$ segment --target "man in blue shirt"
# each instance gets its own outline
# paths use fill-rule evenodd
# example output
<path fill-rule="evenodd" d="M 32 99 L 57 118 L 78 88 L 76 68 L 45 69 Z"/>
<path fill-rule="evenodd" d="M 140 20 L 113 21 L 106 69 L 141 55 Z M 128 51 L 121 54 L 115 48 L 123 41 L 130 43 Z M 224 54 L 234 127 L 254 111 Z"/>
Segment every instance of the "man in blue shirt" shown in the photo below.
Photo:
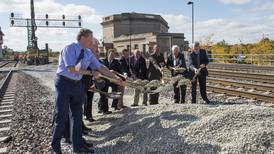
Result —
<path fill-rule="evenodd" d="M 112 73 L 104 66 L 99 62 L 89 49 L 87 49 L 92 42 L 93 35 L 91 30 L 87 29 L 81 29 L 77 36 L 78 43 L 73 43 L 64 47 L 59 57 L 59 62 L 55 84 L 56 92 L 56 100 L 55 104 L 56 112 L 56 116 L 53 127 L 53 136 L 51 145 L 53 149 L 54 153 L 61 154 L 61 149 L 60 142 L 64 132 L 65 123 L 68 119 L 68 113 L 70 116 L 71 132 L 72 132 L 71 136 L 73 151 L 77 153 L 93 153 L 94 151 L 85 146 L 84 141 L 82 137 L 82 107 L 84 100 L 84 89 L 81 81 L 82 75 L 90 75 L 93 73 L 91 71 L 87 70 L 87 66 L 93 69 L 91 70 L 96 70 L 105 75 L 109 77 L 117 80 L 117 84 L 122 84 L 120 79 Z"/>

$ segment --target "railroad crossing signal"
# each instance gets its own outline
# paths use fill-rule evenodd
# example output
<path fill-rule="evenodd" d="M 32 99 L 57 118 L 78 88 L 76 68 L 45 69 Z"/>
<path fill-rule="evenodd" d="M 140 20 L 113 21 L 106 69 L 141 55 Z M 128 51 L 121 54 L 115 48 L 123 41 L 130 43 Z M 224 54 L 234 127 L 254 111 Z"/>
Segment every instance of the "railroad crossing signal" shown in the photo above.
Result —
<path fill-rule="evenodd" d="M 30 49 L 37 51 L 37 55 L 39 58 L 39 49 L 37 45 L 37 41 L 38 39 L 35 34 L 35 30 L 36 31 L 38 27 L 45 28 L 81 28 L 82 19 L 80 15 L 76 17 L 70 17 L 63 15 L 62 14 L 61 18 L 52 16 L 52 17 L 47 14 L 45 14 L 45 16 L 41 18 L 40 17 L 36 18 L 35 17 L 34 4 L 33 0 L 30 0 L 31 18 L 22 18 L 21 15 L 15 14 L 12 12 L 10 16 L 11 27 L 25 27 L 27 28 L 28 36 L 28 44 L 27 48 Z"/>

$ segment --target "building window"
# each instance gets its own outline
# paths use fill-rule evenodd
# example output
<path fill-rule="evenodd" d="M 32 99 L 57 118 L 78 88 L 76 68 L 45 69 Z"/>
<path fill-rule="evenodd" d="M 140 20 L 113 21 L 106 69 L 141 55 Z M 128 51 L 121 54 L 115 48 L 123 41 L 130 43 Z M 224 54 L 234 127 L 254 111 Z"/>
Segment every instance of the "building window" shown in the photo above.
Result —
<path fill-rule="evenodd" d="M 143 44 L 143 53 L 147 52 L 146 51 L 146 44 Z"/>
<path fill-rule="evenodd" d="M 134 49 L 138 49 L 138 44 L 135 44 L 134 47 Z"/>

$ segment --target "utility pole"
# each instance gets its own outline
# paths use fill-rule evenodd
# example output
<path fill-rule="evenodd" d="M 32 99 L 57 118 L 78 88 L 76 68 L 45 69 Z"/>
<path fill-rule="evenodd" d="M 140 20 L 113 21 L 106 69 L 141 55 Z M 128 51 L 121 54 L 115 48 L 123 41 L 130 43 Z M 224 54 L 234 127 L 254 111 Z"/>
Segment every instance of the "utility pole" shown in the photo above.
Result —
<path fill-rule="evenodd" d="M 27 50 L 30 51 L 35 52 L 37 57 L 34 59 L 36 64 L 38 65 L 39 63 L 40 51 L 38 47 L 38 42 L 37 44 L 38 39 L 35 34 L 36 31 L 38 27 L 43 28 L 81 28 L 81 26 L 82 20 L 80 15 L 77 17 L 69 17 L 72 19 L 66 19 L 66 15 L 62 15 L 62 18 L 49 18 L 48 14 L 45 15 L 45 18 L 35 18 L 34 1 L 35 0 L 30 0 L 30 12 L 31 18 L 23 18 L 19 15 L 16 15 L 12 12 L 10 16 L 11 25 L 9 26 L 14 27 L 26 27 L 27 29 L 28 39 L 28 43 Z M 47 50 L 48 46 L 46 43 L 46 48 Z M 47 55 L 49 54 L 48 52 Z"/>
<path fill-rule="evenodd" d="M 186 4 L 191 5 L 192 5 L 192 45 L 194 42 L 194 2 L 190 1 Z"/>

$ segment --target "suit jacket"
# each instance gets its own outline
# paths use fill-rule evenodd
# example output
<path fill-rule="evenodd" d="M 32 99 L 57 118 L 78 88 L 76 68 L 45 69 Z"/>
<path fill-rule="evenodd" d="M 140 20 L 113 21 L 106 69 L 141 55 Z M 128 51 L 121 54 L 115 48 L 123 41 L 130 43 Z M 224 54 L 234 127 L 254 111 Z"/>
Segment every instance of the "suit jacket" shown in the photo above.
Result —
<path fill-rule="evenodd" d="M 164 57 L 162 53 L 159 54 L 161 55 L 157 55 L 156 53 L 154 54 L 152 54 L 149 59 L 148 75 L 148 79 L 151 80 L 160 80 L 162 76 L 162 75 L 159 69 L 156 68 L 159 68 L 164 67 L 166 65 L 164 59 Z"/>
<path fill-rule="evenodd" d="M 110 64 L 109 63 L 108 58 L 106 58 L 103 60 L 103 64 L 110 70 L 116 71 L 117 72 L 121 74 L 122 73 L 121 68 L 121 64 L 120 66 L 119 60 L 115 59 L 114 58 Z M 118 86 L 115 84 L 111 83 L 108 81 L 106 81 L 106 85 L 109 86 Z"/>
<path fill-rule="evenodd" d="M 143 79 L 141 80 L 147 79 L 147 70 L 146 63 L 145 59 L 141 56 L 136 62 L 133 55 L 130 60 L 131 67 L 132 73 L 139 79 Z"/>
<path fill-rule="evenodd" d="M 122 71 L 122 73 L 127 73 L 127 74 L 130 78 L 131 75 L 130 69 L 129 65 L 130 67 L 129 60 L 127 61 L 125 57 L 123 55 L 120 60 L 121 67 Z"/>
<path fill-rule="evenodd" d="M 94 83 L 97 89 L 102 90 L 108 85 L 108 80 L 103 79 L 103 81 L 99 82 L 97 80 L 93 80 Z M 98 61 L 102 64 L 104 65 L 104 59 L 99 59 Z"/>
<path fill-rule="evenodd" d="M 170 67 L 174 67 L 185 68 L 186 70 L 182 73 L 175 73 L 172 69 L 171 74 L 173 76 L 175 76 L 179 74 L 186 75 L 187 73 L 187 69 L 184 56 L 182 53 L 179 53 L 178 57 L 178 61 L 177 61 L 175 66 L 174 64 L 174 58 L 173 54 L 170 55 L 167 60 L 167 65 L 168 69 Z"/>
<path fill-rule="evenodd" d="M 199 55 L 200 66 L 202 64 L 208 65 L 209 61 L 206 51 L 204 49 L 200 49 L 199 54 L 194 53 L 196 52 L 192 52 L 189 57 L 189 69 L 192 75 L 194 74 L 194 68 L 198 69 L 199 68 L 198 63 L 198 55 Z M 201 75 L 205 75 L 206 76 L 208 75 L 208 71 L 207 68 L 203 68 L 201 71 Z"/>
<path fill-rule="evenodd" d="M 113 70 L 119 73 L 122 73 L 121 68 L 121 66 L 118 60 L 117 59 L 113 59 L 110 65 L 109 62 L 107 58 L 106 57 L 103 61 L 103 64 L 108 68 L 110 69 L 108 70 Z"/>
<path fill-rule="evenodd" d="M 82 80 L 84 90 L 86 93 L 93 84 L 93 76 L 87 75 L 83 75 L 81 80 Z M 89 67 L 88 66 L 87 70 L 91 71 L 93 70 Z"/>

